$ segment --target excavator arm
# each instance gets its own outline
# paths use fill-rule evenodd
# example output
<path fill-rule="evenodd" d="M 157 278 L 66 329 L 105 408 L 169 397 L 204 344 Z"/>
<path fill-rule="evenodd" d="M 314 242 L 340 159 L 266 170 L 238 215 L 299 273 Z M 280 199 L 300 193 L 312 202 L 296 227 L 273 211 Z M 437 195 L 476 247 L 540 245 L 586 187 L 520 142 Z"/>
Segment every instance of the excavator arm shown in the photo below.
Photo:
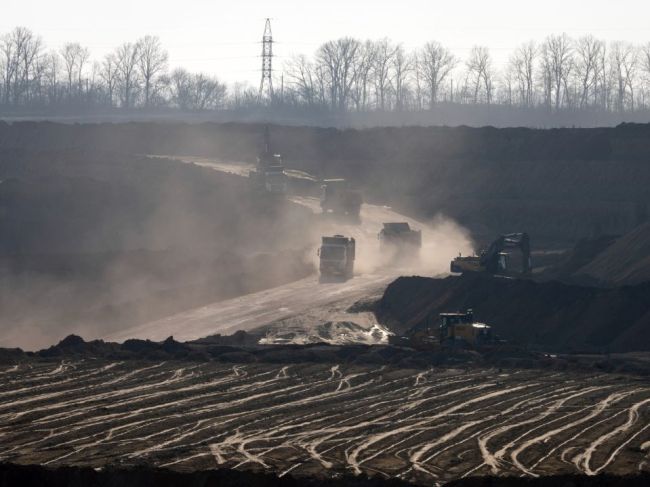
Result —
<path fill-rule="evenodd" d="M 530 240 L 527 233 L 514 233 L 502 235 L 489 245 L 487 250 L 481 254 L 480 259 L 481 266 L 491 273 L 496 273 L 499 269 L 499 257 L 500 253 L 507 249 L 517 248 L 521 251 L 522 261 L 521 269 L 523 274 L 530 274 L 532 270 L 530 254 Z"/>

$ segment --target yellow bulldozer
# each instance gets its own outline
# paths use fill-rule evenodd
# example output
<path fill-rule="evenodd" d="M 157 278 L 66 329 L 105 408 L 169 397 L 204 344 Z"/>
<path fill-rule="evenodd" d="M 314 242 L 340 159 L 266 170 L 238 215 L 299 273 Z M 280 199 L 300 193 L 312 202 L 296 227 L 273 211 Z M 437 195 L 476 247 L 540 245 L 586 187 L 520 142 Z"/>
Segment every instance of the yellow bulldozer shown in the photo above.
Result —
<path fill-rule="evenodd" d="M 439 330 L 440 342 L 442 344 L 452 345 L 458 342 L 464 342 L 475 347 L 493 342 L 493 336 L 491 327 L 483 323 L 474 322 L 472 309 L 465 312 L 443 313 L 440 314 L 440 326 Z"/>
<path fill-rule="evenodd" d="M 409 345 L 419 349 L 428 349 L 444 347 L 464 347 L 479 348 L 483 346 L 493 344 L 497 340 L 492 331 L 491 326 L 483 323 L 475 322 L 472 309 L 464 312 L 450 312 L 440 313 L 439 320 L 435 325 L 422 328 L 411 334 L 408 338 Z"/>

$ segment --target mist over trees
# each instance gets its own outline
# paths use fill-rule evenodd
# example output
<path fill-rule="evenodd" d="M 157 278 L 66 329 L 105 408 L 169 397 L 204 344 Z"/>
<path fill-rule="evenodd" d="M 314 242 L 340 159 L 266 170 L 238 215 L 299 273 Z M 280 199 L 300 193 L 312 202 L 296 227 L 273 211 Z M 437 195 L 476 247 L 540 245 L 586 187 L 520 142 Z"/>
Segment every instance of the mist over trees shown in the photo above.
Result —
<path fill-rule="evenodd" d="M 295 54 L 282 64 L 276 62 L 275 91 L 271 99 L 259 99 L 257 90 L 248 83 L 234 83 L 228 86 L 213 75 L 192 73 L 181 67 L 170 68 L 168 53 L 157 37 L 149 36 L 119 45 L 102 58 L 94 58 L 88 47 L 72 41 L 57 50 L 50 50 L 38 35 L 22 26 L 0 36 L 0 109 L 3 113 L 134 111 L 170 110 L 189 111 L 238 111 L 262 107 L 316 114 L 331 113 L 434 113 L 444 107 L 447 112 L 454 109 L 468 111 L 489 109 L 559 113 L 581 113 L 638 114 L 650 111 L 650 43 L 640 46 L 621 41 L 608 43 L 593 36 L 572 38 L 564 34 L 548 36 L 542 43 L 528 42 L 513 49 L 505 66 L 497 68 L 489 48 L 475 45 L 463 59 L 434 39 L 413 51 L 389 39 L 367 40 L 345 37 L 321 44 L 312 55 Z"/>

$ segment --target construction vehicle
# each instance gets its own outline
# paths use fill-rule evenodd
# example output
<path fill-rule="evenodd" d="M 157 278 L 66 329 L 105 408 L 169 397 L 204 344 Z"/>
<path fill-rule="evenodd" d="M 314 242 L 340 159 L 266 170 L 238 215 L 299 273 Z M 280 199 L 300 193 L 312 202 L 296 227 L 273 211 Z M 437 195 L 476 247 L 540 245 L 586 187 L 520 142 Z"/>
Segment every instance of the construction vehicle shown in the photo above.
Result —
<path fill-rule="evenodd" d="M 355 254 L 355 239 L 341 235 L 335 235 L 333 236 L 323 236 L 321 246 L 318 251 L 320 262 L 319 268 L 321 282 L 332 280 L 345 280 L 353 278 Z"/>
<path fill-rule="evenodd" d="M 349 182 L 344 179 L 324 179 L 321 188 L 321 198 L 320 203 L 323 214 L 330 214 L 334 216 L 354 222 L 360 222 L 360 213 L 362 202 L 362 197 L 360 192 L 351 189 Z"/>
<path fill-rule="evenodd" d="M 285 194 L 288 189 L 288 176 L 286 175 L 284 166 L 281 155 L 273 153 L 271 149 L 269 127 L 265 126 L 264 139 L 263 147 L 258 156 L 256 168 L 249 173 L 251 181 L 256 188 L 272 194 Z"/>
<path fill-rule="evenodd" d="M 380 251 L 386 260 L 395 263 L 406 263 L 415 262 L 419 259 L 419 255 L 422 244 L 422 234 L 420 230 L 411 229 L 408 222 L 390 222 L 388 223 L 383 223 L 383 227 L 378 236 L 380 244 Z"/>
<path fill-rule="evenodd" d="M 442 345 L 454 346 L 460 343 L 476 347 L 493 342 L 493 337 L 491 327 L 483 323 L 475 322 L 472 310 L 467 310 L 466 312 L 440 313 L 439 340 Z"/>
<path fill-rule="evenodd" d="M 458 256 L 451 262 L 450 267 L 451 272 L 457 273 L 472 272 L 484 272 L 492 274 L 507 275 L 530 275 L 532 268 L 530 249 L 530 240 L 528 234 L 524 233 L 514 233 L 502 235 L 490 244 L 488 248 L 481 251 L 478 256 Z M 510 249 L 519 249 L 521 254 L 521 262 L 520 269 L 510 265 L 510 254 L 505 251 Z"/>
<path fill-rule="evenodd" d="M 438 321 L 428 326 L 419 327 L 408 336 L 391 340 L 395 344 L 411 346 L 417 349 L 427 350 L 450 347 L 473 348 L 479 348 L 497 343 L 498 339 L 494 335 L 490 326 L 483 323 L 475 322 L 472 309 L 465 312 L 450 312 L 440 313 Z"/>

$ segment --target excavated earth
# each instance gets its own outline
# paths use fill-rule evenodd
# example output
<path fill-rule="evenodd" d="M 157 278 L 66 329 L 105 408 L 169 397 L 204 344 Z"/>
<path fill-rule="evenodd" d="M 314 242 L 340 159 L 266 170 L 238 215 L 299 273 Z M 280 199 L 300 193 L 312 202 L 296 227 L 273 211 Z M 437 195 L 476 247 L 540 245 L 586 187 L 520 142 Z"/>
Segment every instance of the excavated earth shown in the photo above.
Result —
<path fill-rule="evenodd" d="M 510 343 L 492 351 L 419 351 L 397 346 L 259 346 L 260 335 L 241 332 L 230 337 L 216 336 L 188 343 L 128 340 L 121 344 L 71 338 L 38 353 L 0 349 L 0 462 L 0 485 L 39 483 L 39 476 L 68 485 L 83 481 L 127 486 L 182 478 L 187 485 L 205 485 L 210 474 L 222 485 L 340 482 L 393 479 L 422 485 L 511 485 L 636 485 L 650 470 L 650 393 L 647 355 L 621 358 L 615 352 L 650 350 L 647 331 L 650 312 L 643 263 L 650 174 L 650 125 L 626 125 L 611 129 L 559 130 L 440 128 L 385 128 L 359 131 L 275 126 L 272 141 L 295 174 L 346 177 L 363 189 L 368 202 L 386 204 L 425 221 L 440 213 L 459 221 L 481 244 L 504 232 L 527 231 L 539 246 L 563 248 L 588 235 L 633 235 L 595 245 L 589 258 L 569 262 L 573 274 L 591 282 L 634 282 L 634 286 L 603 289 L 564 284 L 466 276 L 443 279 L 401 278 L 391 284 L 375 309 L 382 324 L 400 333 L 430 325 L 441 311 L 470 308 Z M 115 333 L 199 306 L 298 279 L 312 272 L 311 262 L 294 258 L 311 227 L 312 215 L 306 207 L 254 195 L 241 177 L 137 154 L 192 155 L 251 163 L 256 157 L 263 126 L 231 124 L 102 124 L 0 123 L 0 266 L 2 315 L 3 344 L 23 333 L 39 345 L 92 324 Z M 566 351 L 605 352 L 609 355 L 553 356 Z M 35 466 L 81 468 L 44 471 Z M 262 279 L 257 272 L 260 267 L 272 270 Z M 636 255 L 631 266 L 621 256 Z"/>
<path fill-rule="evenodd" d="M 650 447 L 650 389 L 646 380 L 627 375 L 534 369 L 450 368 L 413 369 L 384 365 L 308 362 L 285 364 L 171 360 L 115 360 L 89 357 L 51 360 L 33 358 L 0 368 L 0 461 L 27 465 L 104 467 L 108 465 L 124 467 L 146 465 L 187 472 L 223 468 L 301 477 L 337 478 L 347 474 L 364 474 L 428 485 L 474 476 L 541 476 L 561 474 L 635 474 L 649 471 L 648 451 Z"/>
<path fill-rule="evenodd" d="M 588 279 L 598 284 L 613 285 L 633 285 L 650 281 L 650 223 L 643 223 L 630 232 L 617 239 L 596 255 L 592 260 L 573 272 L 572 277 L 579 280 Z"/>
<path fill-rule="evenodd" d="M 472 274 L 439 279 L 416 277 L 402 277 L 390 284 L 376 307 L 380 320 L 398 333 L 405 333 L 437 323 L 439 313 L 457 310 L 473 309 L 477 320 L 490 324 L 501 338 L 511 342 L 548 351 L 577 352 L 617 352 L 650 351 L 650 336 L 648 332 L 650 325 L 650 283 L 613 288 L 599 288 L 564 284 L 558 281 L 540 282 Z"/>
<path fill-rule="evenodd" d="M 646 183 L 650 178 L 650 125 L 624 124 L 614 128 L 538 130 L 521 128 L 417 127 L 390 127 L 359 130 L 343 130 L 309 127 L 272 126 L 271 137 L 274 150 L 282 153 L 287 167 L 325 177 L 346 177 L 363 189 L 367 199 L 401 209 L 403 213 L 426 220 L 441 212 L 468 228 L 480 243 L 488 243 L 498 234 L 519 231 L 530 232 L 534 244 L 566 246 L 591 235 L 622 235 L 647 219 L 650 196 Z M 12 124 L 0 123 L 0 147 L 7 149 L 60 150 L 78 149 L 119 151 L 135 154 L 189 155 L 217 158 L 227 161 L 255 162 L 264 128 L 261 124 L 215 123 L 185 124 L 177 123 L 67 124 L 25 122 Z"/>

